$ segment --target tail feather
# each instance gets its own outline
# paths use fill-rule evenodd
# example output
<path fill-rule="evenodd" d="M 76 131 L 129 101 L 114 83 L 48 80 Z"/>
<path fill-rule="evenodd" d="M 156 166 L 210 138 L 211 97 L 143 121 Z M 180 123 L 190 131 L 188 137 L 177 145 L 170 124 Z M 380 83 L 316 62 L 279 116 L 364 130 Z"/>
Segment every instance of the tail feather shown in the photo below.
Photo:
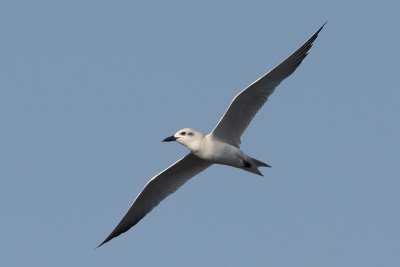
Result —
<path fill-rule="evenodd" d="M 257 175 L 264 176 L 256 166 L 255 166 L 248 168 L 244 167 L 240 168 L 242 169 L 249 172 Z"/>
<path fill-rule="evenodd" d="M 254 163 L 255 163 L 257 167 L 271 167 L 271 166 L 261 161 L 254 158 L 251 158 Z"/>

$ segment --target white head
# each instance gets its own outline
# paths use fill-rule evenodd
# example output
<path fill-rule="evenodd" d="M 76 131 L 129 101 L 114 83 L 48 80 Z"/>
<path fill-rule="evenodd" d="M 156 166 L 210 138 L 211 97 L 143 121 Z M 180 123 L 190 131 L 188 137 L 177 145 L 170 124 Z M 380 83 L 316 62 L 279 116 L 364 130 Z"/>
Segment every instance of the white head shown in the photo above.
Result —
<path fill-rule="evenodd" d="M 174 135 L 166 138 L 162 141 L 165 142 L 175 141 L 179 143 L 180 143 L 185 146 L 191 150 L 196 150 L 199 145 L 200 145 L 200 141 L 202 140 L 205 135 L 204 133 L 194 130 L 190 128 L 184 128 L 175 133 Z"/>

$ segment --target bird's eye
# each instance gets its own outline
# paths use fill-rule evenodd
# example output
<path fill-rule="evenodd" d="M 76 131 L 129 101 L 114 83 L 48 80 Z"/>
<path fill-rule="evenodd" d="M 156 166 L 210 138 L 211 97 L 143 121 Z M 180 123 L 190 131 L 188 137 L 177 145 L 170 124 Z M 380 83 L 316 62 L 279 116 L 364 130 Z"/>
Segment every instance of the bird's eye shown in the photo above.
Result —
<path fill-rule="evenodd" d="M 183 132 L 179 133 L 184 136 L 185 134 L 186 136 L 186 132 L 184 130 Z"/>

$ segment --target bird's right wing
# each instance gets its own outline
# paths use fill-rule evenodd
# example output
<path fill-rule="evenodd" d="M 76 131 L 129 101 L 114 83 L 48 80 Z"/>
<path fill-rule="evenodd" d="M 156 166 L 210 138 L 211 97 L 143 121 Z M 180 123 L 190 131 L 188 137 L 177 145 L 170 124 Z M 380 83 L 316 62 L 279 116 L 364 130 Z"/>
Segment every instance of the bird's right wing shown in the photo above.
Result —
<path fill-rule="evenodd" d="M 325 24 L 317 31 L 301 46 L 286 59 L 273 69 L 250 85 L 236 96 L 233 100 L 223 116 L 213 130 L 212 135 L 225 142 L 235 146 L 239 147 L 240 143 L 240 138 L 243 133 L 257 112 L 261 108 L 278 85 L 285 79 L 293 73 L 307 55 L 310 48 Z"/>
<path fill-rule="evenodd" d="M 190 153 L 151 179 L 139 194 L 124 217 L 112 232 L 99 246 L 99 247 L 112 239 L 125 232 L 140 221 L 147 214 L 163 200 L 169 195 L 173 193 L 186 182 L 191 178 L 204 170 L 211 165 L 211 163 L 201 159 L 191 153 Z"/>

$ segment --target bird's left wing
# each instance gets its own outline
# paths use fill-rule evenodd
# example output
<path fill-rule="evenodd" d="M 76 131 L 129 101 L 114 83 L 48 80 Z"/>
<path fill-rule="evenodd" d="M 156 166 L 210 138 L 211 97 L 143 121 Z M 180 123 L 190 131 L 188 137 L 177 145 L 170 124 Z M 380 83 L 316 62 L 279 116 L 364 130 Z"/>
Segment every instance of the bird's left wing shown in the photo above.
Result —
<path fill-rule="evenodd" d="M 273 69 L 250 85 L 236 96 L 233 100 L 223 116 L 213 130 L 212 135 L 225 142 L 238 147 L 240 144 L 240 138 L 243 133 L 257 112 L 261 108 L 278 85 L 285 79 L 293 73 L 307 55 L 310 48 L 325 24 L 324 24 L 301 46 L 286 59 Z"/>
<path fill-rule="evenodd" d="M 163 200 L 169 195 L 173 193 L 186 182 L 191 178 L 204 170 L 211 165 L 211 163 L 201 159 L 191 153 L 190 153 L 151 179 L 139 194 L 124 217 L 112 232 L 99 246 L 99 247 L 114 238 L 125 232 L 140 221 L 147 214 Z"/>

